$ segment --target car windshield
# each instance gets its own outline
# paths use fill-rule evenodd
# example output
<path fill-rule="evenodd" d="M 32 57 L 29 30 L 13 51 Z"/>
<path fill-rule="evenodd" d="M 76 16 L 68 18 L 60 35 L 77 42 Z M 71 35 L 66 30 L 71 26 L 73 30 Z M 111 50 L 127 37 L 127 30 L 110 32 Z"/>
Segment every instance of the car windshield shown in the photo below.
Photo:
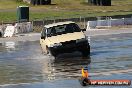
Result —
<path fill-rule="evenodd" d="M 68 33 L 79 32 L 81 31 L 78 25 L 74 23 L 70 23 L 72 24 L 60 25 L 53 27 L 47 29 L 47 37 L 55 36 Z"/>

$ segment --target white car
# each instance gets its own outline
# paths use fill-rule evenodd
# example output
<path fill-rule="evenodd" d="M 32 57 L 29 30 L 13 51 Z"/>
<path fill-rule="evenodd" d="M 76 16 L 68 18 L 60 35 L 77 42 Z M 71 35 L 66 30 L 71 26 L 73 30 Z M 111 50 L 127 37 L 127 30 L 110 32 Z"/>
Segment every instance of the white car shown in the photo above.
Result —
<path fill-rule="evenodd" d="M 42 51 L 47 54 L 50 54 L 56 57 L 58 55 L 64 53 L 70 53 L 76 51 L 80 51 L 84 57 L 85 56 L 91 55 L 90 54 L 90 46 L 86 37 L 83 31 L 85 31 L 85 29 L 81 30 L 78 25 L 74 22 L 69 21 L 67 22 L 62 22 L 50 24 L 49 25 L 45 25 L 41 33 L 40 44 L 42 48 Z"/>

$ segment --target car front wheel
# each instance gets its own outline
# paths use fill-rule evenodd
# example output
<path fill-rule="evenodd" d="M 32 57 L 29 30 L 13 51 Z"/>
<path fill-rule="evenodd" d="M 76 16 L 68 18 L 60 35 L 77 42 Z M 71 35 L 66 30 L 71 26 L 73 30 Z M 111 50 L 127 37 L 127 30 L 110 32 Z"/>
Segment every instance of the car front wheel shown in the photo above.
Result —
<path fill-rule="evenodd" d="M 48 48 L 45 50 L 47 50 L 47 54 L 50 56 L 54 56 L 56 58 L 58 54 L 57 53 L 52 51 L 52 53 L 50 49 L 51 48 L 46 47 Z"/>
<path fill-rule="evenodd" d="M 86 49 L 81 51 L 83 57 L 88 57 L 90 54 L 90 48 Z"/>

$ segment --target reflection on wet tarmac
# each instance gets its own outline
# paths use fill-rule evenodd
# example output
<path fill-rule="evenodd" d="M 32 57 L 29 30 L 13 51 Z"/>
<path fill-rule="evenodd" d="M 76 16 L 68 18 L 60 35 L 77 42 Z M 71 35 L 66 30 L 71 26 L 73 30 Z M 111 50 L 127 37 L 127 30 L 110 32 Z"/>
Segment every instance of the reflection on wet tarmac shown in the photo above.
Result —
<path fill-rule="evenodd" d="M 63 80 L 63 81 L 65 85 L 66 80 L 71 80 L 78 79 L 81 75 L 80 69 L 85 66 L 89 66 L 89 70 L 91 77 L 91 78 L 96 79 L 104 78 L 105 76 L 111 79 L 114 78 L 118 79 L 124 77 L 124 78 L 132 80 L 132 77 L 129 75 L 132 75 L 132 38 L 131 40 L 132 35 L 130 34 L 121 34 L 119 35 L 113 35 L 105 36 L 91 37 L 90 41 L 91 47 L 91 56 L 86 58 L 82 58 L 80 53 L 76 52 L 71 54 L 65 54 L 61 55 L 56 59 L 50 56 L 42 54 L 41 51 L 40 44 L 39 46 L 39 41 L 35 41 L 15 42 L 8 42 L 0 43 L 0 85 L 11 84 L 32 83 L 40 82 L 41 83 L 49 81 L 58 80 Z M 52 87 L 56 88 L 55 85 L 57 86 L 56 82 L 55 84 L 50 87 Z M 72 83 L 70 84 L 75 84 L 73 83 L 75 82 L 71 81 Z"/>
<path fill-rule="evenodd" d="M 2 84 L 27 83 L 38 82 L 42 82 L 45 80 L 52 80 L 66 78 L 75 78 L 80 76 L 80 71 L 81 67 L 86 66 L 89 64 L 90 64 L 90 57 L 84 58 L 82 58 L 80 53 L 76 52 L 72 54 L 67 54 L 61 55 L 56 59 L 55 59 L 52 57 L 47 55 L 41 54 L 41 50 L 39 45 L 39 41 L 34 41 L 36 42 L 21 42 L 9 43 L 9 45 L 8 47 L 6 43 L 2 44 L 2 47 L 4 47 L 5 52 L 0 52 L 0 72 L 1 70 L 0 77 L 0 83 Z M 13 45 L 13 47 L 10 46 Z M 14 48 L 16 49 L 11 49 Z"/>

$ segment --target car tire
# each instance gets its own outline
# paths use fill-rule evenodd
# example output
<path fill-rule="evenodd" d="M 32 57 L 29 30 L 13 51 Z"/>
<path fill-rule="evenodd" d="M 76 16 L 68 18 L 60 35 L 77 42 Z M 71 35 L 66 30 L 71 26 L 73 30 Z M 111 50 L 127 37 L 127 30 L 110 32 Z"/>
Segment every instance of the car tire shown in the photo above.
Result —
<path fill-rule="evenodd" d="M 90 49 L 86 49 L 86 50 L 81 51 L 82 53 L 83 58 L 84 57 L 88 57 L 90 54 Z"/>
<path fill-rule="evenodd" d="M 52 56 L 54 56 L 56 59 L 57 55 L 57 54 L 53 52 L 51 53 L 50 49 L 47 47 L 46 51 L 47 49 L 47 55 Z"/>
<path fill-rule="evenodd" d="M 86 52 L 82 52 L 82 56 L 85 57 L 89 56 L 88 55 L 88 53 Z"/>
<path fill-rule="evenodd" d="M 53 55 L 56 60 L 58 54 L 53 52 L 52 57 Z"/>
<path fill-rule="evenodd" d="M 48 47 L 46 47 L 46 54 L 50 56 L 51 56 L 51 53 Z"/>

